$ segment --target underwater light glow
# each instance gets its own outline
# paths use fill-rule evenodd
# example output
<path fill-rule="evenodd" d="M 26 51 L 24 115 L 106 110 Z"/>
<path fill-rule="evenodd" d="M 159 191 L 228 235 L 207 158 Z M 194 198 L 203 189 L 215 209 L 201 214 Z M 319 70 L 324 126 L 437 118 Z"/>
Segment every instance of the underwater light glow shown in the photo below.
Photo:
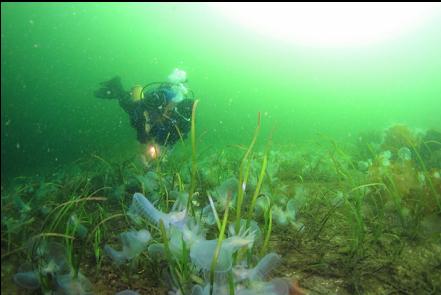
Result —
<path fill-rule="evenodd" d="M 154 160 L 158 158 L 160 153 L 159 146 L 155 144 L 148 144 L 146 148 L 146 153 L 151 160 Z"/>
<path fill-rule="evenodd" d="M 263 34 L 287 41 L 310 46 L 323 46 L 327 47 L 340 46 L 354 46 L 370 44 L 388 39 L 415 28 L 420 25 L 432 15 L 434 11 L 439 11 L 440 3 L 348 3 L 340 2 L 332 3 L 315 3 L 215 3 L 215 8 L 234 20 Z"/>

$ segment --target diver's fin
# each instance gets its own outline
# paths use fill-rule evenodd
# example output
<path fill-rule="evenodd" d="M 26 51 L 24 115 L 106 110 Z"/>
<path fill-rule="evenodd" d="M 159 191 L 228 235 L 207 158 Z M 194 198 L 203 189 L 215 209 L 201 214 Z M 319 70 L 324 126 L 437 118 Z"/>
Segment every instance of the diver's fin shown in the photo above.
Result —
<path fill-rule="evenodd" d="M 117 99 L 121 98 L 124 94 L 124 90 L 119 76 L 116 76 L 111 79 L 100 83 L 100 88 L 94 92 L 94 95 L 99 98 L 110 99 Z"/>

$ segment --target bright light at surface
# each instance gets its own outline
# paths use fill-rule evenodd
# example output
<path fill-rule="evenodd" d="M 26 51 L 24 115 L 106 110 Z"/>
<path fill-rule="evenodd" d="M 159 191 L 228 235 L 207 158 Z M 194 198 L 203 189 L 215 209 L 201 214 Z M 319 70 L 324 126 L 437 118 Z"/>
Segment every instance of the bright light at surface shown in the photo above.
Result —
<path fill-rule="evenodd" d="M 441 5 L 436 3 L 325 3 L 221 3 L 213 4 L 218 11 L 222 12 L 236 21 L 257 31 L 257 32 L 294 43 L 318 47 L 359 46 L 383 41 L 415 28 L 434 15 L 435 11 L 439 12 Z"/>

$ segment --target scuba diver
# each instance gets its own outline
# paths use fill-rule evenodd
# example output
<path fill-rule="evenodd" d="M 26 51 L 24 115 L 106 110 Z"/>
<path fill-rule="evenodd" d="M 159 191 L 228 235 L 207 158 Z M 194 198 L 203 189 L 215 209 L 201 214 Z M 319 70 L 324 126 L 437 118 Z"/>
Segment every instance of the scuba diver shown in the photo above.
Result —
<path fill-rule="evenodd" d="M 175 69 L 168 77 L 167 82 L 156 82 L 148 84 L 145 86 L 136 85 L 132 87 L 131 91 L 125 91 L 122 86 L 121 79 L 117 76 L 107 81 L 100 83 L 101 87 L 94 93 L 95 97 L 106 99 L 118 99 L 119 104 L 129 116 L 132 127 L 136 129 L 137 135 L 137 140 L 142 144 L 147 144 L 147 155 L 152 159 L 158 158 L 159 152 L 159 146 L 172 146 L 179 140 L 185 138 L 190 130 L 191 126 L 191 118 L 194 101 L 192 93 L 186 85 L 187 79 L 186 72 L 179 69 Z"/>

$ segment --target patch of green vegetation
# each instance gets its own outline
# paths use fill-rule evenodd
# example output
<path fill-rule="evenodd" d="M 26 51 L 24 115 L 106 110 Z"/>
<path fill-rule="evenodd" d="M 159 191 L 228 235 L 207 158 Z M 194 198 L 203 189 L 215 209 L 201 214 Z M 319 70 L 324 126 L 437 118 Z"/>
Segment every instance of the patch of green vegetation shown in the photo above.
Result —
<path fill-rule="evenodd" d="M 318 281 L 326 282 L 341 294 L 378 294 L 391 293 L 414 294 L 435 294 L 441 292 L 441 212 L 440 208 L 441 170 L 433 160 L 438 148 L 432 133 L 420 140 L 408 140 L 408 135 L 414 133 L 401 126 L 388 131 L 389 140 L 372 136 L 354 143 L 341 142 L 321 136 L 315 145 L 278 148 L 272 145 L 259 152 L 254 145 L 259 132 L 259 125 L 248 148 L 229 148 L 219 151 L 196 150 L 196 133 L 192 125 L 192 148 L 164 155 L 150 168 L 133 159 L 116 163 L 95 155 L 46 177 L 17 178 L 12 186 L 2 189 L 2 290 L 11 290 L 11 276 L 21 287 L 51 292 L 72 286 L 88 293 L 92 285 L 106 283 L 107 292 L 127 289 L 165 288 L 179 290 L 184 294 L 191 294 L 193 288 L 203 288 L 207 283 L 214 294 L 219 286 L 218 268 L 225 263 L 225 247 L 233 242 L 243 246 L 231 246 L 232 264 L 223 278 L 226 289 L 233 293 L 240 284 L 258 293 L 257 283 L 246 276 L 268 252 L 276 251 L 283 255 L 282 266 L 275 274 L 280 277 L 295 277 L 312 295 L 324 292 Z M 148 230 L 152 235 L 149 245 L 135 257 L 117 266 L 104 251 L 105 245 L 114 245 L 118 233 L 129 231 Z M 163 217 L 157 220 L 133 215 L 129 207 L 135 192 L 143 193 Z M 205 272 L 196 262 L 193 248 L 195 241 L 213 243 L 213 255 L 209 257 L 209 269 Z M 168 220 L 180 221 L 179 212 L 187 212 L 185 226 L 172 225 Z M 259 284 L 270 288 L 271 281 L 265 278 Z M 245 279 L 239 277 L 240 269 Z"/>

